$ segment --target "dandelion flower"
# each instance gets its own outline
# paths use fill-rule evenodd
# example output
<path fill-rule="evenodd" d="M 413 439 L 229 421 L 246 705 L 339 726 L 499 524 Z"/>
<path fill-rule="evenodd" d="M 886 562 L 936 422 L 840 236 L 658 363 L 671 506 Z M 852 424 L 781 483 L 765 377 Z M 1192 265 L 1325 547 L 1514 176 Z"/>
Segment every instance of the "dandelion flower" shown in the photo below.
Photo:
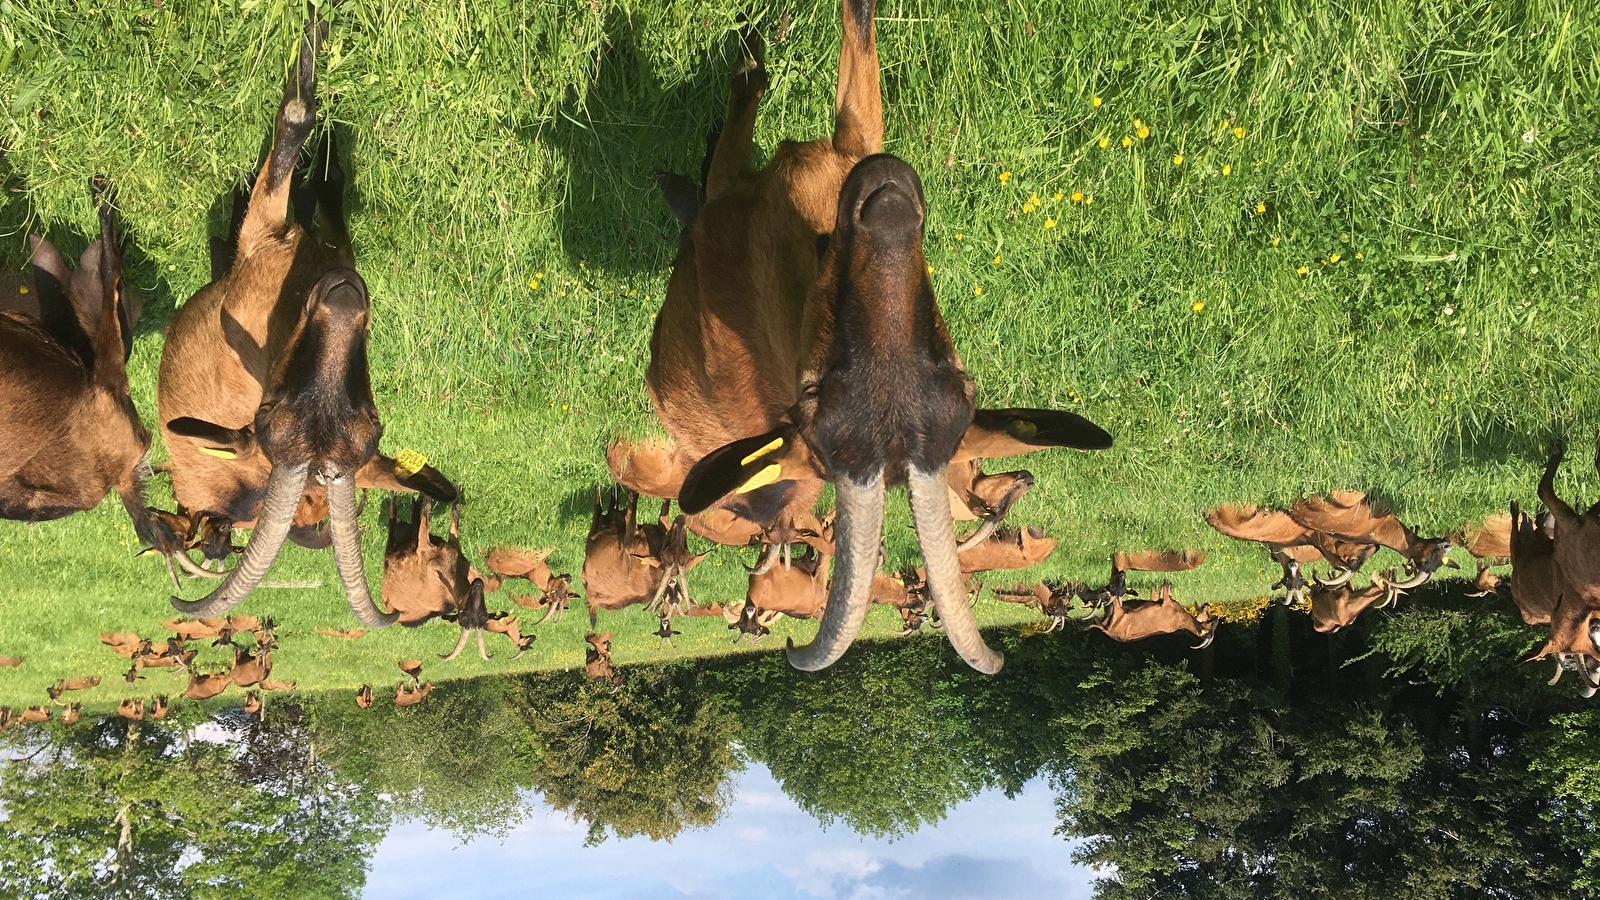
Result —
<path fill-rule="evenodd" d="M 1354 256 L 1355 260 L 1360 260 L 1364 259 L 1364 253 L 1357 251 Z"/>
<path fill-rule="evenodd" d="M 1059 191 L 1053 195 L 1052 200 L 1058 202 L 1064 198 L 1065 194 Z"/>
<path fill-rule="evenodd" d="M 993 264 L 998 265 L 1001 263 L 1001 256 L 997 254 L 993 259 Z"/>
<path fill-rule="evenodd" d="M 1071 200 L 1075 203 L 1079 203 L 1085 201 L 1085 196 L 1083 192 L 1079 191 L 1074 191 L 1071 196 Z"/>
<path fill-rule="evenodd" d="M 533 290 L 537 290 L 539 288 L 540 284 L 537 279 L 532 279 L 528 284 L 529 288 Z"/>
<path fill-rule="evenodd" d="M 1266 211 L 1266 205 L 1263 200 L 1263 202 L 1258 202 L 1255 207 L 1256 214 L 1264 214 Z"/>
<path fill-rule="evenodd" d="M 1044 227 L 1047 229 L 1053 229 L 1057 223 L 1055 219 L 1051 218 L 1047 218 L 1044 223 Z"/>
<path fill-rule="evenodd" d="M 1102 98 L 1099 96 L 1094 96 L 1091 101 L 1091 107 L 1098 108 L 1102 106 Z"/>
<path fill-rule="evenodd" d="M 1005 184 L 1011 179 L 1012 175 L 1011 171 L 1002 171 L 998 177 L 1001 184 Z"/>
<path fill-rule="evenodd" d="M 1221 172 L 1222 176 L 1225 177 L 1231 176 L 1233 170 L 1231 165 L 1226 164 L 1222 167 Z"/>
<path fill-rule="evenodd" d="M 1277 247 L 1281 242 L 1281 236 L 1274 236 L 1271 242 L 1273 247 Z"/>
<path fill-rule="evenodd" d="M 960 241 L 964 239 L 964 233 L 955 233 L 955 240 Z"/>
<path fill-rule="evenodd" d="M 933 274 L 936 268 L 931 264 L 927 264 L 926 268 L 929 275 Z"/>
<path fill-rule="evenodd" d="M 1237 126 L 1233 129 L 1233 133 L 1236 139 L 1242 139 L 1247 135 L 1246 129 L 1242 126 Z"/>
<path fill-rule="evenodd" d="M 1180 166 L 1183 164 L 1184 158 L 1182 154 L 1178 154 L 1173 157 L 1173 166 Z"/>
<path fill-rule="evenodd" d="M 1103 136 L 1097 141 L 1099 149 L 1105 149 L 1109 146 L 1110 140 L 1108 137 Z"/>
<path fill-rule="evenodd" d="M 974 296 L 980 296 L 983 292 L 983 287 L 975 285 L 973 289 Z"/>
<path fill-rule="evenodd" d="M 1297 270 L 1297 274 L 1302 275 L 1302 276 L 1307 275 L 1309 270 L 1307 266 L 1301 265 Z"/>
<path fill-rule="evenodd" d="M 19 285 L 18 290 L 20 294 L 25 294 L 29 293 L 29 288 L 24 285 Z"/>
<path fill-rule="evenodd" d="M 1197 301 L 1192 304 L 1191 309 L 1192 311 L 1197 312 L 1204 310 L 1206 305 L 1203 301 Z"/>
<path fill-rule="evenodd" d="M 1136 135 L 1141 140 L 1149 139 L 1151 131 L 1149 127 L 1141 124 L 1136 128 Z"/>
<path fill-rule="evenodd" d="M 1337 264 L 1341 258 L 1341 254 L 1337 253 L 1332 253 L 1334 254 L 1330 254 L 1328 261 L 1331 264 Z"/>
<path fill-rule="evenodd" d="M 1124 135 L 1121 140 L 1121 145 L 1125 148 L 1131 147 L 1133 142 L 1131 137 Z"/>
<path fill-rule="evenodd" d="M 1094 201 L 1094 197 L 1092 196 L 1086 196 L 1084 200 L 1084 205 L 1092 205 Z"/>
<path fill-rule="evenodd" d="M 569 409 L 569 405 L 564 403 L 560 408 L 564 411 L 568 411 Z"/>

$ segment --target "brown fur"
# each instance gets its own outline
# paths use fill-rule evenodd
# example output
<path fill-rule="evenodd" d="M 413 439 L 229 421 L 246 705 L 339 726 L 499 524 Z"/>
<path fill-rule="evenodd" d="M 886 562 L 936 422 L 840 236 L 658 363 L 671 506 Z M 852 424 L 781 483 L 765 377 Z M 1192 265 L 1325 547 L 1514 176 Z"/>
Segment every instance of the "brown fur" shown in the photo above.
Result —
<path fill-rule="evenodd" d="M 219 617 L 210 617 L 205 619 L 195 620 L 171 620 L 162 623 L 162 627 L 173 632 L 185 640 L 196 640 L 219 635 L 229 624 L 226 619 Z"/>
<path fill-rule="evenodd" d="M 1384 579 L 1376 577 L 1371 585 L 1359 591 L 1353 590 L 1348 584 L 1337 587 L 1312 586 L 1310 590 L 1311 608 L 1310 612 L 1314 629 L 1320 633 L 1332 633 L 1353 624 L 1362 612 L 1374 604 L 1387 605 L 1394 597 Z"/>
<path fill-rule="evenodd" d="M 397 685 L 394 700 L 395 705 L 401 707 L 408 707 L 413 706 L 421 702 L 431 693 L 432 686 L 430 682 L 419 685 L 407 685 L 403 684 Z"/>
<path fill-rule="evenodd" d="M 1193 615 L 1173 599 L 1170 584 L 1163 584 L 1154 601 L 1125 604 L 1121 599 L 1113 598 L 1109 601 L 1105 618 L 1088 626 L 1100 630 L 1113 639 L 1124 642 L 1139 640 L 1155 635 L 1187 631 L 1203 639 L 1210 637 L 1216 626 L 1208 605 L 1203 606 Z"/>
<path fill-rule="evenodd" d="M 144 701 L 140 699 L 126 699 L 119 704 L 116 711 L 119 716 L 132 720 L 140 720 L 144 718 Z"/>
<path fill-rule="evenodd" d="M 1041 563 L 1050 555 L 1057 543 L 1055 539 L 1047 537 L 1041 528 L 1031 526 L 1023 529 L 1001 529 L 985 541 L 970 549 L 959 553 L 960 571 L 965 574 L 995 570 L 1007 570 L 1024 568 Z"/>
<path fill-rule="evenodd" d="M 827 603 L 830 557 L 820 555 L 809 546 L 805 554 L 793 557 L 790 567 L 779 564 L 762 573 L 752 573 L 749 577 L 747 598 L 760 612 L 773 612 L 797 618 L 816 618 Z"/>
<path fill-rule="evenodd" d="M 663 504 L 661 515 L 655 523 L 639 524 L 637 517 L 638 494 L 629 491 L 625 503 L 616 490 L 612 492 L 608 506 L 603 505 L 602 493 L 596 489 L 592 519 L 587 541 L 582 576 L 593 625 L 598 610 L 619 610 L 631 605 L 651 602 L 656 596 L 666 573 L 681 568 L 685 573 L 704 557 L 689 555 L 686 542 L 687 530 L 682 516 L 668 525 L 670 501 Z"/>
<path fill-rule="evenodd" d="M 461 550 L 459 532 L 459 504 L 452 505 L 448 538 L 441 539 L 429 533 L 430 499 L 418 496 L 413 505 L 413 520 L 407 523 L 399 516 L 399 497 L 391 498 L 388 535 L 381 589 L 385 605 L 400 616 L 399 623 L 413 628 L 435 617 L 456 611 L 466 602 L 472 574 L 469 562 Z"/>
<path fill-rule="evenodd" d="M 360 686 L 356 694 L 356 702 L 359 708 L 364 709 L 370 709 L 374 698 L 374 692 L 371 684 Z"/>
<path fill-rule="evenodd" d="M 188 685 L 183 695 L 186 699 L 197 700 L 205 700 L 222 693 L 233 681 L 230 673 L 203 674 L 199 672 L 191 670 L 189 674 Z"/>
<path fill-rule="evenodd" d="M 1270 510 L 1247 504 L 1226 504 L 1207 513 L 1207 521 L 1217 531 L 1234 538 L 1261 543 L 1276 552 L 1283 552 L 1291 559 L 1304 565 L 1321 558 L 1337 569 L 1359 570 L 1376 549 L 1375 545 L 1344 540 L 1321 532 L 1302 524 L 1294 518 L 1294 511 Z"/>
<path fill-rule="evenodd" d="M 1576 653 L 1600 659 L 1590 627 L 1600 613 L 1600 503 L 1581 513 L 1554 492 L 1554 478 L 1564 455 L 1564 447 L 1558 446 L 1550 457 L 1539 485 L 1539 497 L 1554 519 L 1553 556 L 1554 586 L 1559 592 L 1559 600 L 1552 614 L 1549 639 L 1535 656 L 1540 658 L 1551 653 Z M 1520 572 L 1513 569 L 1513 590 L 1520 579 Z M 1597 450 L 1596 466 L 1600 469 L 1600 450 Z"/>
<path fill-rule="evenodd" d="M 1400 553 L 1413 565 L 1431 571 L 1444 561 L 1442 554 L 1451 549 L 1448 539 L 1423 539 L 1397 518 L 1384 503 L 1370 500 L 1358 490 L 1333 491 L 1328 497 L 1307 497 L 1288 511 L 1295 522 L 1313 530 L 1350 542 L 1386 547 Z"/>
<path fill-rule="evenodd" d="M 24 657 L 0 656 L 0 668 L 17 667 L 23 663 Z"/>
<path fill-rule="evenodd" d="M 1555 567 L 1555 545 L 1531 517 L 1526 514 L 1513 501 L 1508 552 L 1512 562 L 1511 595 L 1524 622 L 1530 625 L 1549 625 L 1561 595 Z"/>
<path fill-rule="evenodd" d="M 63 679 L 46 691 L 52 701 L 56 701 L 60 695 L 69 691 L 78 691 L 91 689 L 98 686 L 101 682 L 100 675 Z"/>
<path fill-rule="evenodd" d="M 1120 551 L 1114 554 L 1112 563 L 1114 568 L 1126 571 L 1176 572 L 1192 570 L 1200 566 L 1206 558 L 1206 552 L 1186 549 L 1182 551 L 1163 550 Z"/>
<path fill-rule="evenodd" d="M 52 715 L 52 711 L 50 707 L 46 706 L 27 707 L 19 717 L 23 722 L 38 723 L 49 721 Z"/>
<path fill-rule="evenodd" d="M 1473 557 L 1481 559 L 1504 559 L 1510 557 L 1512 523 L 1510 514 L 1501 513 L 1487 517 L 1481 522 L 1464 524 L 1462 528 L 1460 543 Z"/>
<path fill-rule="evenodd" d="M 272 667 L 270 650 L 255 654 L 236 648 L 234 664 L 230 674 L 233 683 L 241 687 L 249 687 L 258 684 L 268 677 Z"/>
<path fill-rule="evenodd" d="M 613 634 L 609 633 L 592 634 L 585 636 L 586 646 L 585 673 L 589 678 L 599 681 L 607 682 L 615 686 L 621 684 L 622 676 L 616 671 L 611 658 L 610 647 Z"/>

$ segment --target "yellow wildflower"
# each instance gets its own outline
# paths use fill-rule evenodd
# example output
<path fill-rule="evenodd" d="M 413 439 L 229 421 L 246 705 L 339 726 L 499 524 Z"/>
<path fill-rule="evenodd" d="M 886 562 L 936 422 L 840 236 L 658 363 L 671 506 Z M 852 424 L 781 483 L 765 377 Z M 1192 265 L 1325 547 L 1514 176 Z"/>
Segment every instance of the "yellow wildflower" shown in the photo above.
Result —
<path fill-rule="evenodd" d="M 1074 191 L 1071 196 L 1071 200 L 1076 203 L 1083 202 L 1085 198 L 1084 192 L 1078 191 Z"/>
<path fill-rule="evenodd" d="M 1342 256 L 1338 253 L 1334 253 L 1329 256 L 1328 262 L 1331 264 L 1335 264 L 1339 262 Z"/>
<path fill-rule="evenodd" d="M 1044 223 L 1044 227 L 1047 229 L 1053 229 L 1057 224 L 1055 219 L 1051 218 L 1047 218 Z"/>
<path fill-rule="evenodd" d="M 973 292 L 975 296 L 981 295 L 983 292 L 983 287 L 974 285 Z"/>
<path fill-rule="evenodd" d="M 1124 135 L 1121 140 L 1121 144 L 1124 148 L 1131 147 L 1133 142 L 1131 137 Z"/>
<path fill-rule="evenodd" d="M 1148 139 L 1151 133 L 1149 127 L 1141 124 L 1136 128 L 1136 134 L 1139 139 L 1142 140 Z"/>
<path fill-rule="evenodd" d="M 955 233 L 955 239 L 959 241 L 964 239 L 964 233 Z"/>
<path fill-rule="evenodd" d="M 997 265 L 1001 263 L 1001 256 L 997 254 L 993 259 L 993 264 Z"/>
<path fill-rule="evenodd" d="M 1089 196 L 1086 196 L 1084 200 L 1084 205 L 1092 205 L 1094 201 L 1093 195 Z"/>
<path fill-rule="evenodd" d="M 1255 207 L 1256 214 L 1264 214 L 1266 211 L 1266 205 L 1263 200 L 1263 202 L 1258 202 Z"/>
<path fill-rule="evenodd" d="M 1192 304 L 1191 309 L 1192 311 L 1197 312 L 1204 310 L 1206 304 L 1202 301 L 1197 301 Z"/>
<path fill-rule="evenodd" d="M 19 285 L 18 290 L 20 294 L 25 294 L 29 293 L 29 288 L 24 285 Z"/>
<path fill-rule="evenodd" d="M 1041 201 L 1036 192 L 1031 192 L 1028 202 L 1036 207 L 1040 205 Z"/>
<path fill-rule="evenodd" d="M 1182 154 L 1178 154 L 1173 157 L 1173 164 L 1176 166 L 1180 166 L 1183 164 L 1184 158 Z"/>
<path fill-rule="evenodd" d="M 568 411 L 569 407 L 569 405 L 564 403 L 561 407 L 563 411 Z"/>
<path fill-rule="evenodd" d="M 931 275 L 934 273 L 935 269 L 932 264 L 926 264 L 927 274 Z"/>
<path fill-rule="evenodd" d="M 1243 139 L 1246 135 L 1246 129 L 1242 126 L 1237 126 L 1233 129 L 1233 133 L 1236 139 Z"/>
<path fill-rule="evenodd" d="M 1097 108 L 1101 107 L 1103 101 L 1100 96 L 1094 96 L 1091 101 L 1092 107 Z"/>
<path fill-rule="evenodd" d="M 1099 149 L 1104 149 L 1109 146 L 1110 140 L 1108 137 L 1103 136 L 1097 141 Z"/>
<path fill-rule="evenodd" d="M 1355 259 L 1360 260 L 1364 259 L 1364 254 L 1359 251 L 1355 253 Z"/>
<path fill-rule="evenodd" d="M 1307 275 L 1309 270 L 1307 266 L 1301 265 L 1297 270 L 1297 274 L 1302 275 Z"/>
<path fill-rule="evenodd" d="M 1225 164 L 1222 168 L 1221 173 L 1223 177 L 1231 176 L 1232 172 L 1232 165 Z"/>
<path fill-rule="evenodd" d="M 1011 171 L 1003 171 L 998 176 L 1000 183 L 1004 184 L 1008 182 L 1012 176 Z"/>
<path fill-rule="evenodd" d="M 1272 239 L 1272 246 L 1276 247 L 1280 245 L 1281 240 L 1281 236 L 1274 236 Z"/>

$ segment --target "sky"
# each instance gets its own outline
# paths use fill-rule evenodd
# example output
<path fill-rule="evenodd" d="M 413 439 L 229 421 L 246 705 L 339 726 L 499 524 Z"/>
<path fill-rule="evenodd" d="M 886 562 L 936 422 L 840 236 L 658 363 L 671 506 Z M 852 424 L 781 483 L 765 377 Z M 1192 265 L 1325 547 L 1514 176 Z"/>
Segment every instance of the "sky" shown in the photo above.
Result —
<path fill-rule="evenodd" d="M 1070 861 L 1073 844 L 1052 834 L 1057 824 L 1052 792 L 1042 779 L 1033 780 L 1014 801 L 989 790 L 950 811 L 943 821 L 894 842 L 859 836 L 839 824 L 825 830 L 787 798 L 764 765 L 750 764 L 738 777 L 737 796 L 721 821 L 711 828 L 684 832 L 674 842 L 610 838 L 597 848 L 582 847 L 588 830 L 529 795 L 536 811 L 504 840 L 483 837 L 464 847 L 453 834 L 411 822 L 393 827 L 374 856 L 364 896 L 373 900 L 431 900 L 541 897 L 607 900 L 909 900 L 995 900 L 1090 897 L 1093 872 Z"/>

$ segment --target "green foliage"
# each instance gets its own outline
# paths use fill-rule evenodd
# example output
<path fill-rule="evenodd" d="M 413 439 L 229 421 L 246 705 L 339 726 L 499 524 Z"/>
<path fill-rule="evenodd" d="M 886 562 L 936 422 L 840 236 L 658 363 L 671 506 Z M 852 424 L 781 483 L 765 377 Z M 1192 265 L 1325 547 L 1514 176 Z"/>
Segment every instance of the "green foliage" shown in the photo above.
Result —
<path fill-rule="evenodd" d="M 530 676 L 523 683 L 522 712 L 539 756 L 531 771 L 532 784 L 549 805 L 589 824 L 589 843 L 604 842 L 608 833 L 620 837 L 646 836 L 654 840 L 671 839 L 685 828 L 707 827 L 715 823 L 732 797 L 728 777 L 740 767 L 730 743 L 736 726 L 730 709 L 719 697 L 701 692 L 692 668 L 683 665 L 631 669 L 619 688 L 572 673 Z"/>

